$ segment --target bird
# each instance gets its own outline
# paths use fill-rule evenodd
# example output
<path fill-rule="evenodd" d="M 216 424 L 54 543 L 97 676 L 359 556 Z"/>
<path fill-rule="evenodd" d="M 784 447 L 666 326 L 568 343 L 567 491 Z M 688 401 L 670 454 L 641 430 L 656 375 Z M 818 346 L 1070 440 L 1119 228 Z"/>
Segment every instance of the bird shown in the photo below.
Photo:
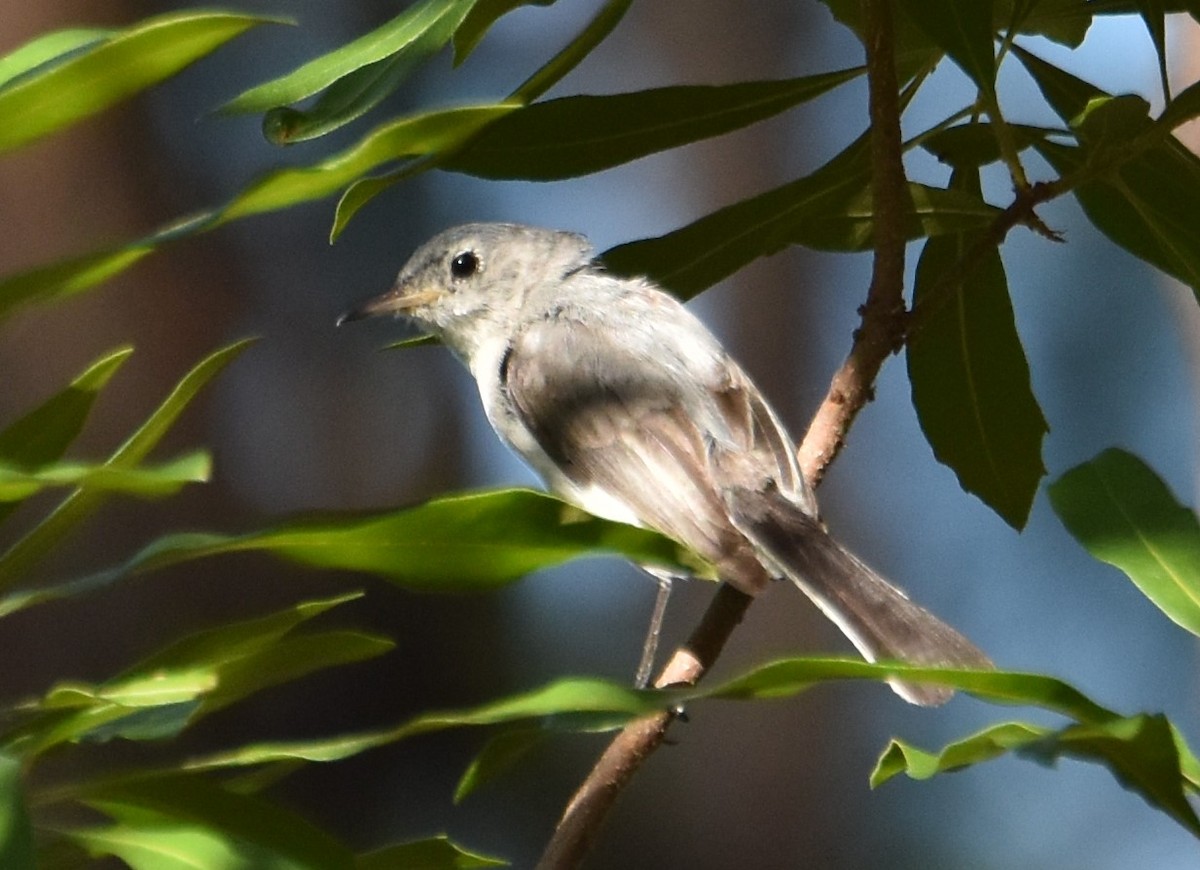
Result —
<path fill-rule="evenodd" d="M 446 229 L 418 248 L 402 267 L 392 288 L 338 317 L 338 324 L 375 316 L 403 317 L 450 349 L 473 374 L 486 416 L 498 436 L 532 467 L 552 493 L 598 517 L 652 529 L 682 543 L 711 564 L 721 580 L 752 597 L 784 577 L 805 593 L 869 661 L 893 660 L 927 667 L 992 668 L 990 659 L 960 633 L 923 608 L 834 539 L 820 518 L 814 493 L 800 471 L 793 440 L 761 392 L 703 322 L 674 297 L 647 278 L 618 276 L 607 271 L 584 235 L 511 223 L 473 223 Z M 947 687 L 892 678 L 889 685 L 906 701 L 925 706 L 940 705 L 954 693 Z"/>

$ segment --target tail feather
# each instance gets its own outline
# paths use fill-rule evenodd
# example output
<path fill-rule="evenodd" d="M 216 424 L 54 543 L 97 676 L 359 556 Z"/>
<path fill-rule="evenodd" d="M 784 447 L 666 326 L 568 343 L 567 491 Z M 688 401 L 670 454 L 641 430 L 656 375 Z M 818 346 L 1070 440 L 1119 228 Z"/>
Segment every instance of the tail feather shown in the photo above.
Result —
<path fill-rule="evenodd" d="M 724 494 L 735 525 L 753 543 L 769 566 L 798 585 L 840 628 L 867 660 L 894 659 L 917 665 L 975 668 L 994 667 L 988 657 L 956 630 L 916 604 L 901 591 L 835 541 L 815 519 L 776 490 L 759 491 L 736 486 Z M 947 687 L 890 680 L 893 689 L 909 702 L 929 706 L 942 704 L 954 693 Z"/>

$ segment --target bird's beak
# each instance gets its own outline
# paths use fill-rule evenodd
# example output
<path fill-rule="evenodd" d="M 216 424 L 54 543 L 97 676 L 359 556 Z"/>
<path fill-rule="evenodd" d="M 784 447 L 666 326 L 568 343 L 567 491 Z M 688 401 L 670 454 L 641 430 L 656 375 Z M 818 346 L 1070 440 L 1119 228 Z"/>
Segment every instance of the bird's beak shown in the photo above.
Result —
<path fill-rule="evenodd" d="M 402 315 L 414 309 L 434 302 L 442 295 L 441 291 L 415 289 L 405 283 L 399 283 L 393 288 L 382 294 L 372 298 L 339 316 L 336 322 L 337 326 L 349 322 L 387 314 Z"/>

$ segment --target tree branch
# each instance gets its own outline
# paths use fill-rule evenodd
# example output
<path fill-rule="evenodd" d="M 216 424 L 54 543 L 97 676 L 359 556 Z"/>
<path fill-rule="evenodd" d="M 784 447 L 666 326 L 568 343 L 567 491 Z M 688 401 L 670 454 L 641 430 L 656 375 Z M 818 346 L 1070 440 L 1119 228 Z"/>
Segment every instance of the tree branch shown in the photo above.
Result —
<path fill-rule="evenodd" d="M 798 451 L 803 472 L 813 486 L 818 485 L 825 469 L 839 451 L 856 414 L 872 395 L 872 385 L 885 359 L 902 345 L 905 326 L 903 287 L 905 244 L 904 221 L 911 207 L 902 157 L 890 0 L 865 0 L 868 24 L 866 46 L 872 140 L 875 251 L 872 281 L 862 313 L 862 327 L 856 332 L 850 354 L 833 379 L 829 393 Z M 590 850 L 612 805 L 642 763 L 662 744 L 676 712 L 668 711 L 632 722 L 612 742 L 571 799 L 538 865 L 539 870 L 559 870 L 577 867 Z M 698 683 L 715 661 L 753 599 L 727 585 L 722 585 L 688 642 L 674 653 L 655 683 L 655 687 Z"/>

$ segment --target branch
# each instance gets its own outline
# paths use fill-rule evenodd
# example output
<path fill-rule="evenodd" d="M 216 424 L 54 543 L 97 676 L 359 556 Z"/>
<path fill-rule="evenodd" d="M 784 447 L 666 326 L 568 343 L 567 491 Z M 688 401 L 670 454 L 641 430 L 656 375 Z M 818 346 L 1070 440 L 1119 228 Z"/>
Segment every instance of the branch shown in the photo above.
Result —
<path fill-rule="evenodd" d="M 856 332 L 850 355 L 834 377 L 830 391 L 799 450 L 802 471 L 813 486 L 818 486 L 826 466 L 836 455 L 857 412 L 871 397 L 873 383 L 884 360 L 902 345 L 905 325 L 903 286 L 905 243 L 904 223 L 911 206 L 903 167 L 890 0 L 865 0 L 868 23 L 866 46 L 872 132 L 873 189 L 875 208 L 875 252 L 873 277 L 862 313 L 862 327 Z M 612 742 L 571 799 L 538 865 L 538 870 L 559 870 L 577 867 L 590 850 L 612 805 L 642 763 L 662 744 L 676 711 L 667 711 L 630 723 Z M 655 687 L 698 683 L 715 661 L 753 599 L 727 585 L 722 585 L 688 642 L 675 652 L 655 682 Z"/>

